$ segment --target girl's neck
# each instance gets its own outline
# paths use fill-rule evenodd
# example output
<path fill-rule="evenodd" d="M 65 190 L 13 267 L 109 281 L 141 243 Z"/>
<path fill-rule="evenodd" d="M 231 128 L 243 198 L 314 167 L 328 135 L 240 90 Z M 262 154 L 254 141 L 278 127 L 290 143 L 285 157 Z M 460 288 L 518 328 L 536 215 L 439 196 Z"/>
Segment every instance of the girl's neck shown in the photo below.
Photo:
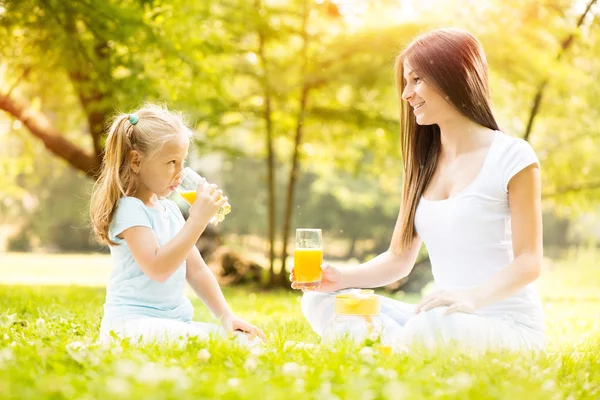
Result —
<path fill-rule="evenodd" d="M 146 205 L 150 207 L 160 208 L 163 209 L 160 205 L 158 196 L 156 194 L 149 191 L 143 188 L 138 188 L 138 190 L 131 196 L 139 199 Z"/>

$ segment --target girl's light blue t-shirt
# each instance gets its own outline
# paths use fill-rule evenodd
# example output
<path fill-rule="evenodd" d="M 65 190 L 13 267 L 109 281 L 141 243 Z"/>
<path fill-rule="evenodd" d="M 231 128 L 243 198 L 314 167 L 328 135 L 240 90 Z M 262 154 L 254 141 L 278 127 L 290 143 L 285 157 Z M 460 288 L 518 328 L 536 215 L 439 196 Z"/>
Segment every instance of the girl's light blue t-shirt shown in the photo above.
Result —
<path fill-rule="evenodd" d="M 193 315 L 193 308 L 189 299 L 185 296 L 186 266 L 185 261 L 169 279 L 161 283 L 152 280 L 144 273 L 134 259 L 126 241 L 116 237 L 127 229 L 136 226 L 148 227 L 153 230 L 161 247 L 174 237 L 181 229 L 185 221 L 179 209 L 175 203 L 167 199 L 160 200 L 160 204 L 164 207 L 162 211 L 145 205 L 141 200 L 134 197 L 122 197 L 119 202 L 109 228 L 109 236 L 118 246 L 111 246 L 110 250 L 114 266 L 108 282 L 106 300 L 104 307 L 104 320 L 109 321 L 147 317 L 165 318 L 187 322 L 191 322 Z"/>

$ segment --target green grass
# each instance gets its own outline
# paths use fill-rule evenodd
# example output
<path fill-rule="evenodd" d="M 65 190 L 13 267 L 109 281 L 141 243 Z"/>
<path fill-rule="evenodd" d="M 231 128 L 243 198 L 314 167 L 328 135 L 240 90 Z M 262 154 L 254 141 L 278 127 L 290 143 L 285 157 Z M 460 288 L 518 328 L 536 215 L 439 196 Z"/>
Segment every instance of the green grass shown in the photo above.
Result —
<path fill-rule="evenodd" d="M 473 357 L 450 350 L 434 352 L 415 351 L 411 353 L 391 356 L 379 355 L 376 349 L 372 356 L 346 343 L 330 347 L 322 346 L 301 316 L 298 293 L 284 292 L 255 292 L 250 288 L 225 288 L 226 297 L 239 315 L 259 325 L 270 335 L 270 342 L 261 350 L 249 350 L 226 341 L 194 341 L 166 346 L 131 346 L 126 343 L 104 347 L 96 344 L 104 296 L 103 287 L 53 286 L 63 273 L 67 283 L 93 283 L 105 273 L 98 260 L 74 257 L 3 256 L 0 263 L 0 323 L 0 399 L 93 399 L 239 398 L 282 399 L 348 399 L 488 398 L 511 399 L 598 399 L 600 394 L 600 254 L 588 250 L 571 253 L 567 260 L 555 263 L 544 274 L 539 286 L 544 302 L 547 322 L 548 350 L 538 355 L 498 352 Z M 194 300 L 197 321 L 210 319 L 209 313 L 198 300 Z M 15 285 L 17 274 L 35 285 Z M 88 282 L 80 277 L 87 273 L 94 277 Z M 293 348 L 289 342 L 301 342 Z M 41 268 L 41 262 L 50 264 Z"/>

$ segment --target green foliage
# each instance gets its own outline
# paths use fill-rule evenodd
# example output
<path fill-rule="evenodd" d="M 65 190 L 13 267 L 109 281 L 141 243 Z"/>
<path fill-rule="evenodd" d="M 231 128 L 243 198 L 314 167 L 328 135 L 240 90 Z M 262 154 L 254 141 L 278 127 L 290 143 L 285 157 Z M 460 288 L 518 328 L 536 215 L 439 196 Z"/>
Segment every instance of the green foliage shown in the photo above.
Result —
<path fill-rule="evenodd" d="M 303 141 L 300 145 L 300 178 L 292 225 L 316 223 L 350 241 L 354 238 L 376 238 L 379 247 L 386 245 L 399 207 L 401 176 L 397 116 L 398 103 L 392 68 L 395 54 L 417 34 L 441 26 L 460 26 L 471 30 L 481 39 L 488 57 L 492 95 L 498 120 L 505 131 L 518 137 L 523 134 L 538 85 L 546 78 L 550 79 L 530 139 L 542 162 L 545 208 L 564 217 L 593 209 L 600 193 L 597 175 L 600 165 L 594 151 L 599 145 L 598 85 L 600 28 L 594 17 L 597 7 L 576 33 L 572 47 L 557 60 L 562 41 L 571 33 L 584 3 L 577 1 L 491 1 L 441 0 L 432 8 L 429 2 L 414 3 L 385 0 L 362 2 L 362 15 L 344 16 L 332 1 L 305 3 L 311 8 L 306 30 L 308 42 L 305 73 L 302 66 L 302 1 L 188 1 L 86 0 L 76 2 L 29 0 L 0 2 L 0 89 L 26 99 L 31 107 L 44 113 L 59 132 L 87 151 L 98 150 L 104 139 L 96 136 L 96 110 L 104 121 L 116 110 L 127 111 L 145 100 L 162 101 L 185 112 L 196 131 L 197 156 L 225 153 L 228 161 L 221 168 L 231 175 L 227 184 L 237 221 L 222 226 L 233 231 L 262 234 L 266 231 L 267 201 L 266 167 L 259 166 L 266 154 L 265 113 L 266 95 L 270 97 L 277 172 L 276 180 L 278 208 L 283 202 L 303 84 L 309 88 Z M 28 196 L 46 206 L 38 197 L 41 187 L 33 184 L 38 170 L 33 161 L 48 155 L 26 129 L 0 115 L 0 219 L 18 223 Z M 55 226 L 79 226 L 79 204 L 75 204 L 69 217 L 62 213 Z M 246 159 L 258 160 L 251 171 L 243 171 Z M 265 44 L 261 55 L 259 43 L 261 36 Z"/>

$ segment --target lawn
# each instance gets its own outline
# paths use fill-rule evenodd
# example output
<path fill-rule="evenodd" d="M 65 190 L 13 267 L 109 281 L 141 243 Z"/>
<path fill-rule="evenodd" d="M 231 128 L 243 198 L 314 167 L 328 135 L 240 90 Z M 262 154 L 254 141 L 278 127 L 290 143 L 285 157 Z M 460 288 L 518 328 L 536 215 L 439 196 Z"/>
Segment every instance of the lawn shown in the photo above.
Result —
<path fill-rule="evenodd" d="M 227 341 L 191 341 L 163 346 L 132 346 L 125 342 L 110 346 L 96 345 L 104 295 L 102 284 L 108 272 L 109 260 L 104 256 L 80 256 L 0 255 L 0 399 L 93 399 L 239 398 L 282 399 L 415 399 L 424 398 L 575 399 L 600 398 L 600 252 L 579 249 L 547 268 L 539 284 L 546 312 L 548 349 L 539 355 L 498 352 L 473 357 L 450 350 L 391 355 L 379 354 L 377 348 L 356 348 L 345 342 L 331 347 L 322 346 L 301 316 L 298 293 L 285 292 L 259 292 L 250 288 L 225 288 L 226 297 L 238 314 L 262 327 L 271 339 L 264 348 L 248 349 Z M 196 320 L 208 320 L 211 316 L 196 298 Z"/>

